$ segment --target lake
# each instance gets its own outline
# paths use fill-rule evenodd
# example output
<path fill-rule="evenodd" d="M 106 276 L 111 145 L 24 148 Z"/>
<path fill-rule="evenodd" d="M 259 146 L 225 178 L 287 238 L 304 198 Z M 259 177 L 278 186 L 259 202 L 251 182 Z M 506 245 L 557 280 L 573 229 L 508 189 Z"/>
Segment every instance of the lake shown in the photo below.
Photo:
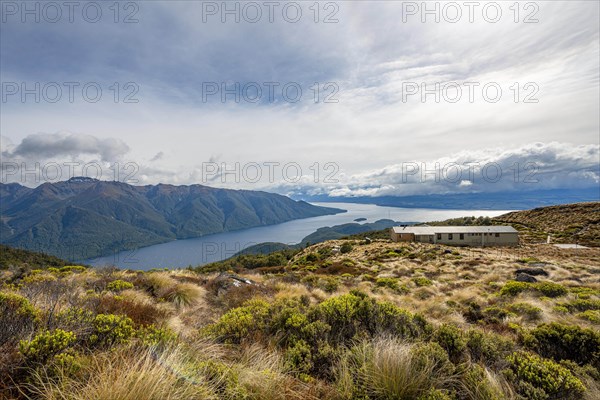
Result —
<path fill-rule="evenodd" d="M 366 218 L 361 223 L 374 222 L 380 219 L 389 219 L 401 222 L 425 222 L 467 216 L 498 216 L 511 210 L 456 210 L 385 207 L 368 204 L 344 203 L 312 203 L 318 205 L 343 209 L 348 212 L 338 214 L 295 220 L 284 223 L 210 235 L 191 239 L 178 240 L 118 253 L 112 255 L 83 261 L 84 263 L 95 266 L 115 265 L 121 268 L 148 270 L 154 268 L 177 268 L 200 265 L 225 259 L 250 246 L 265 242 L 279 242 L 289 244 L 299 243 L 304 237 L 322 227 L 354 222 L 358 218 Z"/>

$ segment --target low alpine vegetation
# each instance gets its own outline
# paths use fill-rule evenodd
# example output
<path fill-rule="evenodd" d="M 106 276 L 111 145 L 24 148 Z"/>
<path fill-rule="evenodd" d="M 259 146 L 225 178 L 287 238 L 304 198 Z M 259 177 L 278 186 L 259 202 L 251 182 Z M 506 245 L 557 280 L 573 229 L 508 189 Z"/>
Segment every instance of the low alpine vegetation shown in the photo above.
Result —
<path fill-rule="evenodd" d="M 369 239 L 353 237 L 265 255 L 246 254 L 193 270 L 124 271 L 114 268 L 91 268 L 52 264 L 3 270 L 0 292 L 0 398 L 75 400 L 101 399 L 330 400 L 544 400 L 600 398 L 600 334 L 598 330 L 600 294 L 597 278 L 600 257 L 557 259 L 541 254 L 498 259 L 479 249 L 470 257 L 465 249 L 414 243 L 392 243 L 369 233 Z M 532 283 L 516 281 L 514 271 L 525 265 L 529 268 L 542 264 L 548 272 Z"/>

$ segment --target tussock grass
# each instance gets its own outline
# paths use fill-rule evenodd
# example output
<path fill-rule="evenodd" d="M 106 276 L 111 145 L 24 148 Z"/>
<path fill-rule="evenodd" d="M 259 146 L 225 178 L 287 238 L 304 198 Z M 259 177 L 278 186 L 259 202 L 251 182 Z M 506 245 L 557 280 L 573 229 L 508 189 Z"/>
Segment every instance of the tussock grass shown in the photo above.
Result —
<path fill-rule="evenodd" d="M 474 369 L 481 372 L 481 374 L 472 374 L 467 373 L 461 384 L 462 389 L 461 391 L 464 399 L 475 400 L 514 400 L 518 398 L 506 380 L 501 375 L 494 372 L 488 368 L 482 368 L 475 364 Z"/>
<path fill-rule="evenodd" d="M 101 400 L 137 400 L 142 399 L 153 400 L 218 399 L 213 387 L 200 376 L 185 377 L 178 371 L 185 368 L 186 360 L 182 353 L 175 349 L 156 356 L 151 350 L 143 350 L 128 348 L 101 354 L 88 358 L 89 364 L 83 377 L 70 376 L 65 370 L 58 370 L 58 379 L 50 379 L 46 370 L 36 371 L 33 375 L 34 382 L 27 388 L 35 395 L 48 400 L 88 400 L 92 399 Z"/>
<path fill-rule="evenodd" d="M 378 338 L 372 341 L 362 341 L 357 344 L 346 357 L 341 360 L 337 367 L 337 382 L 339 390 L 345 398 L 350 399 L 357 394 L 370 396 L 375 399 L 415 399 L 424 394 L 432 388 L 444 387 L 454 378 L 437 373 L 438 361 L 431 357 L 417 357 L 414 351 L 414 344 L 407 343 L 394 338 L 387 338 Z"/>
<path fill-rule="evenodd" d="M 178 283 L 161 292 L 160 297 L 169 301 L 176 305 L 179 308 L 191 306 L 199 302 L 206 292 L 203 288 L 191 283 Z"/>
<path fill-rule="evenodd" d="M 240 385 L 250 393 L 250 398 L 258 400 L 285 400 L 289 399 L 304 400 L 318 400 L 323 398 L 313 393 L 315 388 L 295 378 L 286 371 L 284 360 L 280 353 L 272 349 L 265 348 L 257 344 L 253 344 L 245 348 L 238 362 L 239 368 L 237 372 Z"/>
<path fill-rule="evenodd" d="M 157 297 L 161 297 L 175 286 L 178 282 L 167 272 L 153 272 L 145 275 L 142 279 L 142 285 L 146 287 L 151 294 Z"/>

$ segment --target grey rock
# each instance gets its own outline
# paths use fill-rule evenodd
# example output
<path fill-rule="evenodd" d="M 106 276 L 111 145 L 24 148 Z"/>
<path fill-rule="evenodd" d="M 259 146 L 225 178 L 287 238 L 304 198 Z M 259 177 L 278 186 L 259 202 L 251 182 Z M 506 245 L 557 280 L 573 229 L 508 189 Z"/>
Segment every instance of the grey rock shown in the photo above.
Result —
<path fill-rule="evenodd" d="M 533 276 L 549 276 L 548 272 L 540 268 L 521 268 L 516 270 L 517 274 L 521 273 L 526 274 Z"/>
<path fill-rule="evenodd" d="M 525 273 L 517 273 L 515 281 L 532 283 L 537 282 L 537 279 L 534 277 Z"/>

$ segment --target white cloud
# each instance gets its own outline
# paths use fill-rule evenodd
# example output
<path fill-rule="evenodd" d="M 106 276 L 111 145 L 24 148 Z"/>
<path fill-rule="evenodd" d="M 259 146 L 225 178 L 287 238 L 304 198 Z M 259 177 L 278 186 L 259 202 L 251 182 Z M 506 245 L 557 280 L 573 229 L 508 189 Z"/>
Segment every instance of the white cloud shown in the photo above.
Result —
<path fill-rule="evenodd" d="M 488 24 L 479 17 L 475 23 L 421 23 L 419 16 L 402 22 L 402 2 L 341 2 L 336 24 L 314 24 L 309 9 L 302 23 L 221 23 L 217 16 L 207 24 L 202 23 L 201 2 L 164 3 L 151 1 L 140 5 L 140 24 L 51 24 L 7 24 L 3 25 L 2 45 L 3 57 L 2 81 L 99 81 L 106 91 L 100 103 L 58 103 L 10 102 L 2 106 L 1 133 L 22 147 L 13 156 L 40 158 L 80 152 L 76 158 L 106 161 L 117 156 L 139 164 L 140 182 L 202 183 L 201 161 L 233 163 L 270 162 L 302 164 L 304 178 L 298 183 L 280 182 L 282 190 L 337 191 L 369 195 L 434 190 L 483 190 L 481 182 L 428 186 L 410 181 L 398 188 L 398 164 L 417 160 L 499 160 L 505 163 L 535 157 L 543 168 L 544 185 L 552 186 L 582 182 L 593 182 L 598 173 L 576 165 L 591 156 L 580 153 L 580 146 L 598 146 L 600 126 L 597 116 L 600 105 L 599 2 L 556 2 L 539 2 L 538 24 L 513 23 L 509 2 L 502 2 L 504 17 L 500 23 Z M 304 92 L 302 102 L 264 104 L 201 102 L 202 81 L 301 82 Z M 407 81 L 419 83 L 477 82 L 476 100 L 452 103 L 411 96 L 405 103 L 401 98 Z M 136 81 L 140 87 L 138 104 L 113 103 L 108 87 L 115 82 Z M 96 138 L 62 139 L 28 150 L 27 142 L 35 132 L 83 132 Z M 309 167 L 318 161 L 321 167 L 329 161 L 339 166 L 340 183 L 314 185 Z M 339 103 L 313 103 L 312 83 L 337 82 Z M 504 91 L 498 104 L 483 101 L 480 86 L 495 81 Z M 536 83 L 538 103 L 523 103 L 526 83 Z M 520 100 L 515 104 L 513 86 L 518 81 Z M 550 143 L 572 143 L 563 150 Z M 546 143 L 538 150 L 529 143 Z M 129 144 L 128 153 L 117 140 Z M 276 187 L 275 183 L 249 187 Z"/>

